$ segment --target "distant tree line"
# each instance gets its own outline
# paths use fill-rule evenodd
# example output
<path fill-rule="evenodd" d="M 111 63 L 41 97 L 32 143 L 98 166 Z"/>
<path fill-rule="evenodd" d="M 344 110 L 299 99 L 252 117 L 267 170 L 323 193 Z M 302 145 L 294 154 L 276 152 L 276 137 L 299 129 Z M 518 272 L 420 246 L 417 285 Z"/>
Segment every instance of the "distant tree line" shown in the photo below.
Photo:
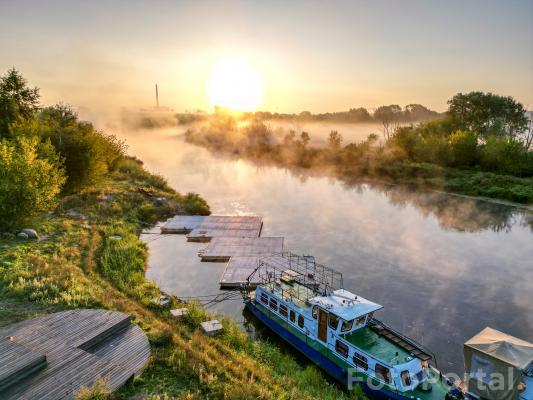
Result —
<path fill-rule="evenodd" d="M 322 113 L 314 114 L 308 111 L 303 111 L 297 114 L 278 113 L 274 113 L 262 111 L 244 113 L 244 117 L 249 119 L 254 118 L 264 120 L 294 120 L 314 122 L 332 122 L 355 123 L 381 123 L 385 122 L 394 123 L 406 123 L 423 121 L 439 117 L 441 114 L 422 105 L 418 104 L 409 104 L 403 108 L 395 104 L 381 106 L 375 109 L 373 113 L 369 112 L 365 107 L 352 108 L 347 111 Z"/>
<path fill-rule="evenodd" d="M 362 176 L 373 175 L 391 178 L 400 181 L 420 178 L 429 183 L 439 182 L 454 191 L 524 202 L 533 202 L 533 161 L 531 120 L 523 106 L 510 97 L 499 96 L 491 93 L 472 92 L 465 94 L 459 93 L 448 101 L 448 110 L 438 118 L 423 122 L 394 126 L 397 117 L 390 117 L 405 111 L 395 107 L 375 111 L 391 124 L 384 127 L 384 137 L 382 141 L 374 133 L 362 142 L 343 145 L 342 135 L 336 131 L 331 131 L 327 147 L 314 147 L 310 145 L 310 136 L 308 132 L 284 131 L 274 130 L 264 123 L 262 114 L 242 127 L 231 115 L 223 114 L 213 116 L 206 127 L 189 129 L 186 134 L 187 140 L 210 148 L 216 151 L 224 151 L 287 166 L 306 168 L 328 169 L 344 176 Z"/>
<path fill-rule="evenodd" d="M 53 208 L 57 202 L 58 195 L 79 192 L 101 181 L 107 173 L 115 169 L 119 160 L 125 155 L 125 144 L 112 135 L 108 135 L 94 128 L 91 123 L 79 120 L 77 115 L 69 106 L 61 104 L 42 108 L 39 103 L 39 88 L 30 87 L 22 75 L 13 68 L 0 77 L 0 229 L 19 227 L 36 216 Z"/>

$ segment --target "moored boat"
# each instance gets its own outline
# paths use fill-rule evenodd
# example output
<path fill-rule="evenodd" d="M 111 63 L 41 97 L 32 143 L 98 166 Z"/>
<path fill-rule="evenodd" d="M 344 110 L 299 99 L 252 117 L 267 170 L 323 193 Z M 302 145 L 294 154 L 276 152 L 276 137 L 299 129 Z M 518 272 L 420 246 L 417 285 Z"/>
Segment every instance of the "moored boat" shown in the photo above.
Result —
<path fill-rule="evenodd" d="M 442 400 L 458 389 L 437 370 L 435 357 L 415 341 L 393 330 L 374 316 L 383 306 L 343 289 L 342 274 L 315 262 L 313 257 L 283 253 L 261 259 L 258 266 L 247 280 L 261 283 L 254 288 L 250 285 L 244 285 L 243 291 L 246 307 L 268 327 L 317 364 L 330 375 L 349 389 L 358 384 L 369 397 L 383 399 L 413 399 Z"/>

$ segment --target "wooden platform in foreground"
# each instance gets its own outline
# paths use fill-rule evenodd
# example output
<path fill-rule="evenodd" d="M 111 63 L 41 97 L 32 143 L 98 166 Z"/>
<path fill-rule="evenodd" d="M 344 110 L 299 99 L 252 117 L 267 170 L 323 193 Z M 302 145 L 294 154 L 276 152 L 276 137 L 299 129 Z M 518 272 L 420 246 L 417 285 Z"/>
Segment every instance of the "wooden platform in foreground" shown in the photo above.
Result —
<path fill-rule="evenodd" d="M 97 377 L 107 378 L 109 388 L 114 391 L 134 376 L 140 375 L 150 356 L 150 347 L 147 338 L 138 326 L 131 324 L 129 315 L 123 313 L 104 310 L 72 310 L 57 313 L 11 325 L 0 330 L 0 383 L 0 398 L 4 400 L 25 399 L 72 399 L 80 386 L 91 386 Z M 19 363 L 12 360 L 13 352 L 20 353 L 23 358 Z M 36 366 L 36 360 L 46 357 L 45 365 Z"/>
<path fill-rule="evenodd" d="M 229 261 L 231 257 L 242 257 L 265 256 L 271 255 L 275 253 L 282 253 L 284 237 L 264 237 L 252 238 L 230 237 L 218 237 L 212 239 L 210 243 L 204 249 L 199 252 L 202 261 L 209 261 L 222 262 Z"/>

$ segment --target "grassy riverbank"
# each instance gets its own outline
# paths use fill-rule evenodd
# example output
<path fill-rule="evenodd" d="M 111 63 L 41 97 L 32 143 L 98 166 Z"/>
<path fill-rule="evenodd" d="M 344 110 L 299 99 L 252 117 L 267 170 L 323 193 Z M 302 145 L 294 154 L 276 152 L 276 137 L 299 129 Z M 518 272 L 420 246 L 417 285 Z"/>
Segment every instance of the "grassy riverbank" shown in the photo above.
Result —
<path fill-rule="evenodd" d="M 149 300 L 159 294 L 158 289 L 143 277 L 148 251 L 137 235 L 143 227 L 174 213 L 185 212 L 209 213 L 208 205 L 197 195 L 179 195 L 159 177 L 150 174 L 135 160 L 125 159 L 105 181 L 91 189 L 63 198 L 56 209 L 34 225 L 42 237 L 39 241 L 27 241 L 4 234 L 0 240 L 0 326 L 43 314 L 71 308 L 103 308 L 130 313 L 147 334 L 151 342 L 153 357 L 144 374 L 117 392 L 115 398 L 186 399 L 325 399 L 363 398 L 359 392 L 348 394 L 329 384 L 317 367 L 299 365 L 291 355 L 285 354 L 275 345 L 264 341 L 250 341 L 231 318 L 221 318 L 226 330 L 220 338 L 209 338 L 199 333 L 198 326 L 207 316 L 200 307 L 191 304 L 191 314 L 183 324 L 173 321 L 168 310 L 154 306 Z M 173 299 L 174 306 L 180 303 Z"/>

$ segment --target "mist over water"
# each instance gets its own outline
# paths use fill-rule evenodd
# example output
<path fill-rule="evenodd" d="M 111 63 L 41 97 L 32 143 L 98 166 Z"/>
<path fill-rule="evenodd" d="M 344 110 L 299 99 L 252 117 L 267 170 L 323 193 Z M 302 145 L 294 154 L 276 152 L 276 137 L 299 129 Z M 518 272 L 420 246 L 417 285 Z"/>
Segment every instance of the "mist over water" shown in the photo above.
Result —
<path fill-rule="evenodd" d="M 182 193 L 194 191 L 206 198 L 214 214 L 257 214 L 264 218 L 263 236 L 285 236 L 285 249 L 298 253 L 315 255 L 317 261 L 343 272 L 345 288 L 386 307 L 375 316 L 419 342 L 435 352 L 442 372 L 462 372 L 462 343 L 487 325 L 527 340 L 533 340 L 533 310 L 531 304 L 533 289 L 533 216 L 529 210 L 433 192 L 418 192 L 405 187 L 366 183 L 348 184 L 326 176 L 307 176 L 302 173 L 214 155 L 205 149 L 184 142 L 183 131 L 172 129 L 122 132 L 130 147 L 130 153 L 142 159 L 151 171 L 164 175 L 172 186 Z M 206 244 L 188 243 L 182 235 L 144 235 L 150 249 L 148 276 L 164 290 L 179 296 L 195 296 L 219 292 L 218 279 L 226 264 L 200 262 L 196 252 Z M 233 301 L 217 305 L 215 309 L 232 315 L 242 321 L 242 302 Z M 374 131 L 358 132 L 365 137 Z"/>

